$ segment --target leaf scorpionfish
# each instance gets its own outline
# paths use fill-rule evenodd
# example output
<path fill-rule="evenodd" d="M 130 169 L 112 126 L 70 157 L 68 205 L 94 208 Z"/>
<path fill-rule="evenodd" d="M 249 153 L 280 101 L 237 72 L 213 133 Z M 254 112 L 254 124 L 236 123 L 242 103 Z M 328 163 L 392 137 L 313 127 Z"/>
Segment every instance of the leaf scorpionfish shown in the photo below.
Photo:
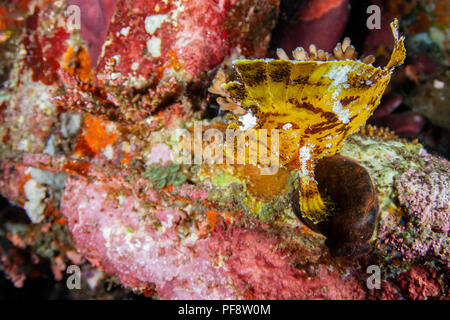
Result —
<path fill-rule="evenodd" d="M 342 43 L 338 43 L 332 55 L 321 50 L 317 50 L 314 45 L 310 46 L 309 53 L 300 47 L 293 51 L 294 60 L 290 60 L 286 53 L 281 49 L 277 50 L 278 59 L 238 60 L 233 63 L 238 77 L 237 81 L 228 82 L 222 86 L 229 99 L 247 112 L 245 116 L 254 118 L 254 129 L 279 129 L 279 156 L 281 165 L 299 171 L 299 202 L 302 215 L 315 223 L 326 220 L 331 213 L 332 203 L 320 195 L 314 173 L 315 164 L 322 158 L 336 154 L 340 149 L 344 140 L 351 134 L 359 130 L 375 110 L 389 82 L 394 68 L 402 64 L 405 58 L 404 37 L 398 36 L 398 22 L 396 18 L 391 24 L 394 40 L 394 48 L 388 64 L 384 67 L 375 67 L 370 63 L 374 62 L 373 55 L 356 61 L 357 54 L 347 37 Z M 228 127 L 239 128 L 238 124 L 234 122 Z"/>

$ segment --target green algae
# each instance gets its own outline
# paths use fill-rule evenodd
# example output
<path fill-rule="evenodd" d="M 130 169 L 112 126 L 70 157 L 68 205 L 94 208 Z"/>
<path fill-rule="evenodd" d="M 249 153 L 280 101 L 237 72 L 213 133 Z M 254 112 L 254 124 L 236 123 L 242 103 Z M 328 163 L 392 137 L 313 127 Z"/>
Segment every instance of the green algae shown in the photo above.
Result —
<path fill-rule="evenodd" d="M 154 186 L 158 189 L 161 189 L 165 187 L 170 185 L 177 186 L 185 182 L 187 178 L 185 174 L 179 170 L 181 165 L 170 162 L 164 165 L 154 164 L 148 166 L 146 170 L 142 175 L 143 177 L 148 179 L 152 181 Z"/>

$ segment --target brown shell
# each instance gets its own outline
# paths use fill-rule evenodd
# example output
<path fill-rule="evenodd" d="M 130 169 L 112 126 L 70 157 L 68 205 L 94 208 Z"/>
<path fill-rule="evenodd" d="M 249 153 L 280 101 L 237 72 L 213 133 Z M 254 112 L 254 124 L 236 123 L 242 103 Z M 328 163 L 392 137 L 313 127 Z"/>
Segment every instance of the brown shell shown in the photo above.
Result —
<path fill-rule="evenodd" d="M 370 250 L 370 240 L 376 227 L 379 216 L 379 206 L 376 191 L 367 170 L 354 160 L 340 155 L 336 155 L 320 160 L 315 169 L 315 175 L 318 182 L 318 188 L 322 196 L 332 201 L 335 205 L 335 214 L 328 220 L 315 224 L 311 221 L 303 217 L 300 211 L 296 191 L 293 192 L 292 205 L 293 209 L 298 218 L 311 229 L 328 237 L 326 243 L 333 255 L 351 257 L 366 253 Z"/>

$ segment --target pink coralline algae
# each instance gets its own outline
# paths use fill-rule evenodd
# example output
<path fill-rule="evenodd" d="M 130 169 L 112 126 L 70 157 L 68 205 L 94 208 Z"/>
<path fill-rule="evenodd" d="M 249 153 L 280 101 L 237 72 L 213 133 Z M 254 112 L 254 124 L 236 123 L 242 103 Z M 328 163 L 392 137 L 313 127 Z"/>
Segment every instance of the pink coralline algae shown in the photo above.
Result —
<path fill-rule="evenodd" d="M 304 269 L 298 269 L 287 261 L 302 255 L 298 253 L 282 254 L 282 250 L 275 250 L 280 244 L 280 240 L 276 235 L 257 229 L 249 230 L 238 228 L 231 228 L 226 231 L 220 230 L 212 235 L 210 242 L 213 247 L 227 257 L 225 266 L 235 285 L 243 292 L 244 298 L 259 299 L 364 299 L 367 295 L 357 277 L 341 275 L 331 267 L 324 264 L 310 264 L 306 263 Z"/>
<path fill-rule="evenodd" d="M 397 279 L 392 279 L 381 281 L 381 290 L 374 291 L 371 293 L 371 297 L 383 300 L 391 300 L 403 298 L 417 300 L 423 300 L 431 298 L 436 299 L 441 295 L 441 289 L 444 276 L 438 274 L 434 269 L 423 266 L 414 266 L 409 270 L 398 275 Z"/>
<path fill-rule="evenodd" d="M 244 1 L 228 0 L 219 2 L 213 1 L 173 1 L 121 0 L 117 2 L 115 13 L 110 23 L 103 52 L 98 61 L 98 78 L 113 86 L 121 85 L 125 88 L 142 90 L 148 88 L 155 93 L 167 86 L 168 81 L 173 81 L 172 86 L 167 88 L 153 99 L 153 103 L 163 103 L 175 93 L 179 93 L 185 89 L 188 82 L 200 80 L 206 72 L 216 67 L 232 54 L 252 56 L 261 56 L 265 50 L 266 38 L 273 25 L 273 19 L 277 12 L 277 1 Z M 239 18 L 243 16 L 247 17 L 244 21 Z"/>
<path fill-rule="evenodd" d="M 449 246 L 450 216 L 450 183 L 448 179 L 448 173 L 450 164 L 446 159 L 436 160 L 424 151 L 423 156 L 427 168 L 420 172 L 414 169 L 410 169 L 395 178 L 395 186 L 400 204 L 405 209 L 399 225 L 393 226 L 386 221 L 380 225 L 379 236 L 387 246 L 391 248 L 390 257 L 406 260 L 415 260 L 426 257 L 433 257 L 445 264 L 449 263 L 448 250 Z"/>
<path fill-rule="evenodd" d="M 75 0 L 65 3 L 64 9 L 70 4 L 79 5 L 81 13 L 81 32 L 67 30 L 73 45 L 65 51 L 63 67 L 57 75 L 63 80 L 64 90 L 54 99 L 59 106 L 76 110 L 84 110 L 110 119 L 135 122 L 140 121 L 159 112 L 173 108 L 176 114 L 202 110 L 206 107 L 205 102 L 198 98 L 208 88 L 212 70 L 231 57 L 263 57 L 268 44 L 269 36 L 278 12 L 278 1 L 271 0 L 261 1 L 249 0 L 245 1 L 229 0 L 218 2 L 210 0 L 206 1 L 148 1 L 140 0 L 94 1 L 91 6 L 89 1 Z M 182 110 L 173 105 L 183 98 Z M 50 12 L 55 9 L 51 7 L 44 12 Z M 49 21 L 50 26 L 58 21 Z"/>
<path fill-rule="evenodd" d="M 406 298 L 411 299 L 419 299 L 421 300 L 426 299 L 429 297 L 438 297 L 440 292 L 440 286 L 441 277 L 437 274 L 435 270 L 420 266 L 416 267 L 412 267 L 409 271 L 404 273 L 399 276 L 398 281 L 399 286 L 405 294 Z"/>
<path fill-rule="evenodd" d="M 159 297 L 167 299 L 215 299 L 238 298 L 268 299 L 360 299 L 365 297 L 365 293 L 357 279 L 352 276 L 344 277 L 327 266 L 319 264 L 313 275 L 298 269 L 289 261 L 296 258 L 296 253 L 286 254 L 276 247 L 281 245 L 282 239 L 275 234 L 259 229 L 247 229 L 234 225 L 220 226 L 209 238 L 199 238 L 196 233 L 196 226 L 189 223 L 189 219 L 182 209 L 167 209 L 158 206 L 152 210 L 145 209 L 151 201 L 145 198 L 139 198 L 136 191 L 117 181 L 97 181 L 91 182 L 83 178 L 70 179 L 66 180 L 66 186 L 62 196 L 61 211 L 68 219 L 71 232 L 79 250 L 95 265 L 101 267 L 105 272 L 116 274 L 124 285 L 141 289 L 155 286 Z M 186 199 L 203 199 L 192 189 Z M 181 232 L 189 235 L 180 239 Z"/>
<path fill-rule="evenodd" d="M 105 271 L 116 274 L 126 286 L 144 288 L 151 283 L 155 283 L 160 297 L 167 299 L 208 299 L 231 298 L 236 296 L 222 266 L 215 264 L 213 253 L 208 247 L 207 241 L 191 239 L 177 240 L 177 226 L 182 215 L 174 209 L 167 209 L 148 213 L 133 195 L 122 197 L 120 208 L 116 202 L 106 197 L 113 191 L 108 183 L 100 182 L 89 183 L 85 180 L 76 180 L 68 179 L 61 205 L 61 212 L 68 217 L 71 231 L 82 253 L 96 265 L 102 266 Z M 115 192 L 127 193 L 132 191 L 118 185 Z"/>

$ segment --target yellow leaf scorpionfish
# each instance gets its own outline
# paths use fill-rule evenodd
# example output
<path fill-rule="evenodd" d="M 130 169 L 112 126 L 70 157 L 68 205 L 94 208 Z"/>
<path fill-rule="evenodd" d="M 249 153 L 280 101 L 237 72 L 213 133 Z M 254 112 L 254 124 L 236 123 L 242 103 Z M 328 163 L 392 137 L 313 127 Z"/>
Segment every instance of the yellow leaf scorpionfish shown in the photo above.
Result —
<path fill-rule="evenodd" d="M 290 60 L 287 54 L 281 49 L 277 50 L 278 59 L 238 60 L 233 63 L 239 79 L 222 85 L 228 97 L 228 101 L 234 103 L 247 112 L 247 117 L 253 117 L 256 124 L 252 129 L 279 129 L 279 161 L 281 165 L 299 171 L 299 204 L 303 217 L 317 223 L 326 220 L 329 215 L 331 203 L 321 197 L 314 174 L 315 165 L 321 158 L 334 155 L 339 151 L 345 139 L 364 125 L 377 106 L 389 82 L 394 68 L 402 64 L 405 56 L 404 38 L 398 36 L 398 21 L 394 20 L 391 24 L 394 40 L 394 49 L 387 66 L 378 68 L 373 66 L 374 58 L 370 56 L 357 60 L 357 54 L 348 37 L 333 50 L 333 55 L 317 49 L 312 44 L 308 52 L 300 47 L 293 51 L 294 60 Z"/>

